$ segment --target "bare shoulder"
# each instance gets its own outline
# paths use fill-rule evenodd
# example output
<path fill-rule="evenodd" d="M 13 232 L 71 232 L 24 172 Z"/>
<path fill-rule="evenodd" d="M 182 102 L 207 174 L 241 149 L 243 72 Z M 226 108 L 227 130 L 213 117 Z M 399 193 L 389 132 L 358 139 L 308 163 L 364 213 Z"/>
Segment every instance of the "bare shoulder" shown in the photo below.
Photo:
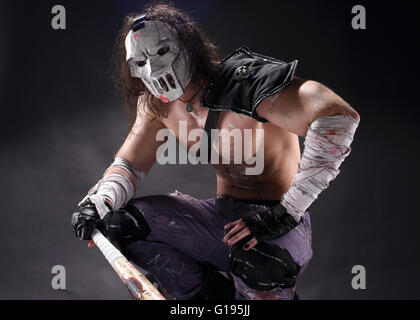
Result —
<path fill-rule="evenodd" d="M 130 132 L 130 135 L 134 134 L 138 134 L 146 128 L 149 129 L 155 128 L 159 129 L 164 127 L 163 122 L 155 116 L 153 111 L 144 96 L 139 96 L 137 104 L 136 114 L 136 118 Z"/>

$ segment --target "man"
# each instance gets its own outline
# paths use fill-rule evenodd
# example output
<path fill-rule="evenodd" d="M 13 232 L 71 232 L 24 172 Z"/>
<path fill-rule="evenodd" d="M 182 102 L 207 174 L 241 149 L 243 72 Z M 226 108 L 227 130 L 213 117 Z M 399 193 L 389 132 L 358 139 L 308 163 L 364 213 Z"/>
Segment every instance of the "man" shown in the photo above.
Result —
<path fill-rule="evenodd" d="M 98 228 L 117 244 L 128 258 L 153 275 L 165 294 L 181 299 L 293 299 L 297 275 L 302 273 L 312 256 L 311 229 L 308 207 L 338 174 L 340 165 L 350 152 L 350 145 L 359 122 L 359 114 L 332 91 L 318 82 L 301 79 L 295 76 L 297 61 L 289 63 L 254 53 L 244 47 L 237 50 L 219 63 L 217 51 L 186 14 L 171 6 L 159 4 L 147 7 L 146 14 L 128 17 L 122 30 L 119 53 L 125 55 L 121 67 L 121 84 L 125 91 L 127 104 L 135 120 L 130 133 L 103 177 L 80 203 L 79 211 L 73 215 L 72 224 L 78 237 L 89 241 L 93 229 Z M 217 198 L 203 200 L 179 193 L 135 198 L 142 181 L 159 156 L 164 140 L 158 138 L 164 129 L 170 129 L 178 141 L 190 151 L 197 144 L 186 137 L 195 130 L 205 131 L 200 140 L 204 147 L 195 155 L 209 159 L 217 173 Z M 249 159 L 263 159 L 263 168 L 251 167 Z M 301 158 L 297 136 L 305 137 L 305 148 Z M 240 134 L 239 147 L 232 131 Z M 223 276 L 219 271 L 232 275 L 231 280 Z M 187 130 L 187 135 L 181 131 L 181 122 Z M 240 160 L 234 152 L 241 149 Z M 217 128 L 218 135 L 210 135 Z"/>

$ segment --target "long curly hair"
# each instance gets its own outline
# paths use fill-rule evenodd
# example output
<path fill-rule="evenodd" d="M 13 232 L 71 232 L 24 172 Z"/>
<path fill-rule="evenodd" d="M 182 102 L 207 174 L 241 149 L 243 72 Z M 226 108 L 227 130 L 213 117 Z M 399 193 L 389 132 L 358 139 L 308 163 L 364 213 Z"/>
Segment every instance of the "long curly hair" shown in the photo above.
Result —
<path fill-rule="evenodd" d="M 178 39 L 182 47 L 186 50 L 190 60 L 191 83 L 197 84 L 201 81 L 211 81 L 215 78 L 220 57 L 219 49 L 206 36 L 188 14 L 168 3 L 159 2 L 146 5 L 141 13 L 137 12 L 129 15 L 125 17 L 123 25 L 118 35 L 113 58 L 114 79 L 116 86 L 123 94 L 125 101 L 125 105 L 128 116 L 129 127 L 131 128 L 137 116 L 137 104 L 139 96 L 144 96 L 146 102 L 147 110 L 142 110 L 153 118 L 161 119 L 167 117 L 167 109 L 166 105 L 152 95 L 140 79 L 132 77 L 126 61 L 125 39 L 130 30 L 133 21 L 147 12 L 147 18 L 153 20 L 159 20 L 168 24 L 176 30 Z"/>

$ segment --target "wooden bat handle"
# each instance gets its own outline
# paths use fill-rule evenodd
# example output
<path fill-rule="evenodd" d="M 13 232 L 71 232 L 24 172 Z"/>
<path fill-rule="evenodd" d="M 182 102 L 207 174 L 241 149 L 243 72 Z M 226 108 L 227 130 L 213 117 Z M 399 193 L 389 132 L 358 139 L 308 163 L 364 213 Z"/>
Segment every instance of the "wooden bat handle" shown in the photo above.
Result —
<path fill-rule="evenodd" d="M 124 283 L 135 300 L 166 300 L 164 296 L 157 290 L 143 274 L 136 269 L 106 237 L 104 237 L 100 231 L 94 230 L 91 237 L 94 242 L 117 273 L 120 278 Z"/>

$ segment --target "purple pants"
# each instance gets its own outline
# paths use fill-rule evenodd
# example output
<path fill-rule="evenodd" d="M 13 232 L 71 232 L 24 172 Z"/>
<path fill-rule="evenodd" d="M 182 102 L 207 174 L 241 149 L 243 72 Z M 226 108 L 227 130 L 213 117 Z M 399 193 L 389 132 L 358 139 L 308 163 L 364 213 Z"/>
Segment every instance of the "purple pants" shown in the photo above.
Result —
<path fill-rule="evenodd" d="M 145 239 L 121 246 L 123 251 L 127 258 L 154 276 L 165 293 L 180 299 L 189 299 L 199 292 L 203 284 L 205 273 L 202 263 L 208 263 L 221 271 L 228 271 L 228 259 L 231 248 L 222 241 L 225 234 L 224 227 L 227 223 L 252 214 L 257 211 L 266 210 L 266 206 L 221 197 L 203 200 L 193 198 L 187 195 L 176 192 L 169 195 L 150 196 L 133 199 L 130 203 L 143 212 L 151 232 Z M 309 214 L 305 213 L 301 224 L 281 238 L 269 241 L 289 251 L 295 262 L 301 267 L 301 274 L 312 257 L 311 238 L 311 227 Z M 240 278 L 233 276 L 236 290 L 236 299 L 293 299 L 295 288 L 281 289 L 279 288 L 269 292 L 256 291 L 246 286 Z"/>

